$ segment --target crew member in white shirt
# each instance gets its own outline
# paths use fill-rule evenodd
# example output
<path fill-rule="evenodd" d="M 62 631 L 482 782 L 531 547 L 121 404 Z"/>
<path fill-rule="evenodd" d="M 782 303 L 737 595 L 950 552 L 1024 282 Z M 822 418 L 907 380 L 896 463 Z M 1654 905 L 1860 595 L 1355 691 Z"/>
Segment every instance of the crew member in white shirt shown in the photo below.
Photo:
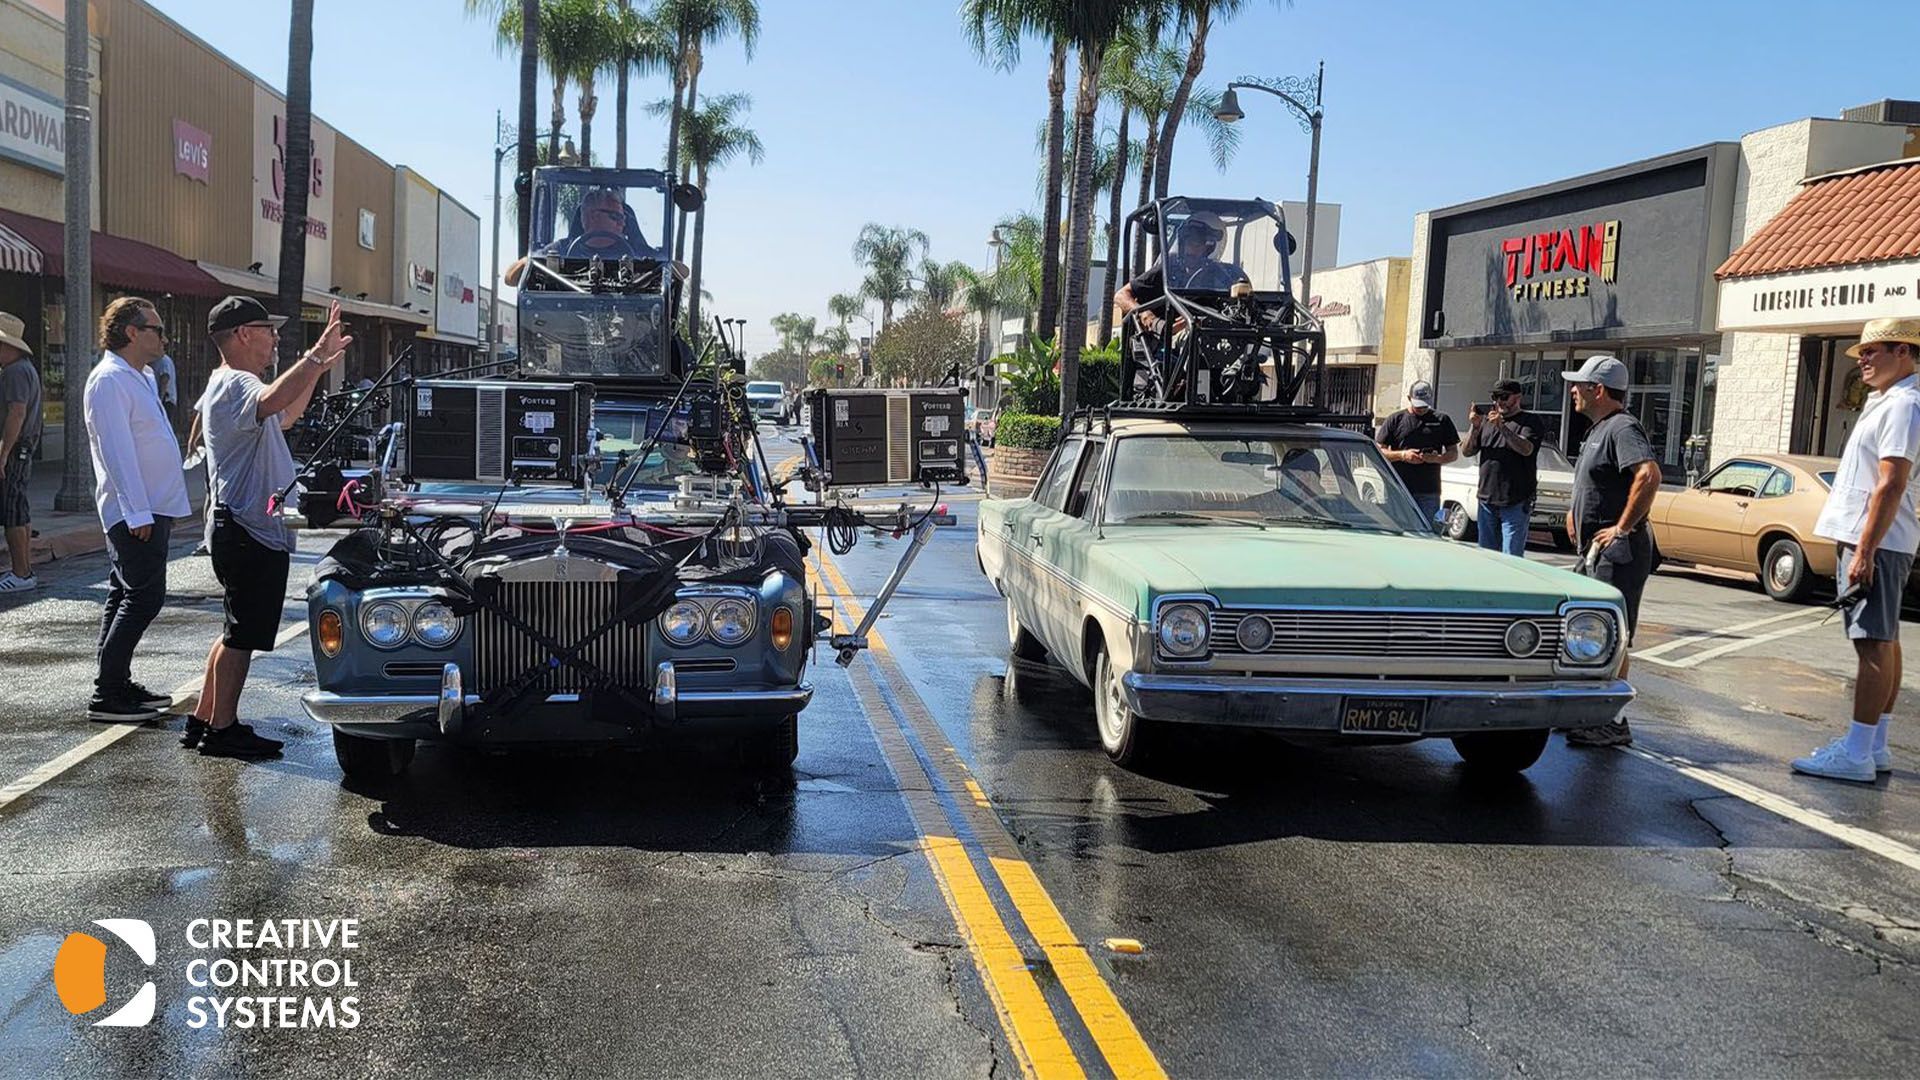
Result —
<path fill-rule="evenodd" d="M 96 481 L 96 506 L 108 544 L 110 579 L 98 648 L 98 672 L 87 718 L 101 722 L 145 722 L 159 717 L 172 698 L 149 690 L 131 678 L 132 656 L 146 630 L 161 609 L 166 593 L 166 566 L 172 522 L 191 513 L 182 470 L 179 446 L 146 368 L 165 353 L 165 333 L 158 312 L 147 300 L 124 296 L 108 305 L 99 325 L 99 343 L 104 353 L 85 383 L 84 410 Z"/>
<path fill-rule="evenodd" d="M 1857 361 L 1862 379 L 1872 391 L 1847 442 L 1814 532 L 1837 543 L 1839 552 L 1837 581 L 1847 632 L 1855 647 L 1858 663 L 1852 722 L 1845 735 L 1791 764 L 1794 771 L 1814 776 L 1870 783 L 1892 767 L 1887 735 L 1903 672 L 1899 634 L 1901 602 L 1920 540 L 1913 467 L 1920 450 L 1920 388 L 1916 379 L 1916 361 L 1920 361 L 1920 319 L 1886 319 L 1868 321 L 1859 343 L 1847 351 Z"/>

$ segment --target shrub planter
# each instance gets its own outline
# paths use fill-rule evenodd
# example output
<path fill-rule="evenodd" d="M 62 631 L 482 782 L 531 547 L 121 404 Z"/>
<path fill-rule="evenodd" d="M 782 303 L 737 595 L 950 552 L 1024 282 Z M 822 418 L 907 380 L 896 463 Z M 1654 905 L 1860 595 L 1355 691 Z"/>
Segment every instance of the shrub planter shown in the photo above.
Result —
<path fill-rule="evenodd" d="M 988 494 L 996 498 L 1022 498 L 1030 495 L 1051 451 L 1007 446 L 996 446 L 990 464 Z"/>

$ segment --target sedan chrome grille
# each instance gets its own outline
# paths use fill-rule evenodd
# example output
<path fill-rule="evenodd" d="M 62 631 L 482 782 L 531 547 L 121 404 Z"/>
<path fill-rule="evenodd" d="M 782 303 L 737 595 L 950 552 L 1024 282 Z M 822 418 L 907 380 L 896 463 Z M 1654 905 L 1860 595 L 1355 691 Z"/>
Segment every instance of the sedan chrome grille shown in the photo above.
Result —
<path fill-rule="evenodd" d="M 617 585 L 611 582 L 508 582 L 500 582 L 498 598 L 502 606 L 566 647 L 576 645 L 612 617 L 617 608 Z M 516 679 L 535 664 L 548 664 L 553 653 L 498 616 L 484 609 L 474 614 L 474 685 L 479 694 Z M 618 625 L 583 650 L 582 659 L 624 686 L 647 686 L 646 627 Z M 549 666 L 533 688 L 549 692 L 578 692 L 591 689 L 587 674 L 570 665 Z"/>
<path fill-rule="evenodd" d="M 1237 635 L 1243 619 L 1266 619 L 1272 631 L 1271 642 L 1256 655 L 1411 659 L 1466 659 L 1515 660 L 1504 643 L 1508 627 L 1525 618 L 1540 629 L 1540 644 L 1527 659 L 1550 660 L 1558 654 L 1561 637 L 1561 620 L 1554 614 L 1523 616 L 1510 614 L 1344 609 L 1328 610 L 1217 611 L 1211 618 L 1210 647 L 1217 654 L 1255 655 L 1241 646 Z"/>

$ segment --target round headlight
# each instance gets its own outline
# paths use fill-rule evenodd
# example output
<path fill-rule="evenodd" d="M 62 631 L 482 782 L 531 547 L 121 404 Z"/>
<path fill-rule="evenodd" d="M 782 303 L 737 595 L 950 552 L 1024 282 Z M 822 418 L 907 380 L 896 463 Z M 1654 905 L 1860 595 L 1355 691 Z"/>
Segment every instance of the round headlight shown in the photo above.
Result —
<path fill-rule="evenodd" d="M 404 642 L 409 632 L 409 620 L 406 610 L 401 604 L 391 601 L 378 601 L 364 607 L 361 612 L 360 619 L 362 633 L 368 642 L 378 648 L 395 648 Z"/>
<path fill-rule="evenodd" d="M 708 631 L 717 643 L 728 646 L 736 645 L 746 640 L 753 632 L 755 621 L 755 606 L 744 599 L 728 598 L 720 600 L 713 605 L 708 616 Z"/>
<path fill-rule="evenodd" d="M 1542 638 L 1540 627 L 1532 621 L 1521 620 L 1510 624 L 1505 633 L 1504 640 L 1505 647 L 1511 656 L 1518 658 L 1531 657 L 1539 648 Z"/>
<path fill-rule="evenodd" d="M 445 604 L 438 601 L 428 601 L 415 609 L 412 622 L 412 634 L 420 644 L 433 648 L 443 647 L 451 643 L 459 634 L 462 622 Z"/>
<path fill-rule="evenodd" d="M 689 645 L 698 641 L 704 633 L 705 623 L 705 612 L 699 604 L 691 600 L 680 600 L 671 606 L 658 620 L 662 634 L 672 643 L 678 645 Z"/>
<path fill-rule="evenodd" d="M 1209 615 L 1207 609 L 1196 604 L 1180 603 L 1161 608 L 1156 634 L 1162 652 L 1167 656 L 1184 658 L 1200 656 L 1207 651 L 1209 632 Z"/>
<path fill-rule="evenodd" d="M 1596 611 L 1581 611 L 1568 616 L 1563 643 L 1563 651 L 1567 659 L 1573 663 L 1586 665 L 1600 663 L 1610 655 L 1613 647 L 1614 632 L 1612 619 L 1606 614 Z"/>
<path fill-rule="evenodd" d="M 1272 642 L 1274 635 L 1271 622 L 1265 616 L 1251 615 L 1242 619 L 1236 628 L 1235 639 L 1241 650 L 1250 653 L 1263 653 Z"/>

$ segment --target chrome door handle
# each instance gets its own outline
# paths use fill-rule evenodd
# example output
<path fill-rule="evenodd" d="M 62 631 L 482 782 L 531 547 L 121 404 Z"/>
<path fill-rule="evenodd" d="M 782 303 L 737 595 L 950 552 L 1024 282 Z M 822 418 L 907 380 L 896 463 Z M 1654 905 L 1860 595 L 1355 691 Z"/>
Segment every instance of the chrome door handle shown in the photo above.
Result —
<path fill-rule="evenodd" d="M 1043 536 L 1036 534 L 1032 536 L 1032 543 L 1036 546 L 1041 546 L 1044 542 Z"/>
<path fill-rule="evenodd" d="M 1735 505 L 1740 508 L 1748 508 L 1749 502 L 1745 500 L 1735 500 Z"/>

